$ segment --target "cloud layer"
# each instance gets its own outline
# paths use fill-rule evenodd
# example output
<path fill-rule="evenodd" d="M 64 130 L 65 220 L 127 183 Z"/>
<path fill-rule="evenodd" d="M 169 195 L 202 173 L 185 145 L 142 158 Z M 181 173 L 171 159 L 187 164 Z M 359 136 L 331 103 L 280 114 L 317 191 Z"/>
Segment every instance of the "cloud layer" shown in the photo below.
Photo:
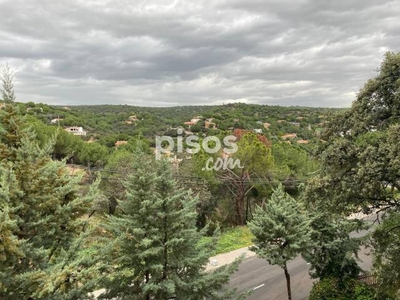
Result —
<path fill-rule="evenodd" d="M 73 0 L 65 1 L 43 0 L 0 0 L 0 66 L 10 65 L 16 72 L 16 92 L 19 101 L 32 101 L 53 104 L 127 104 L 145 106 L 203 105 L 218 104 L 236 101 L 260 104 L 340 107 L 349 105 L 367 79 L 375 75 L 386 51 L 400 51 L 400 2 L 376 0 L 297 0 L 209 0 L 183 1 Z"/>

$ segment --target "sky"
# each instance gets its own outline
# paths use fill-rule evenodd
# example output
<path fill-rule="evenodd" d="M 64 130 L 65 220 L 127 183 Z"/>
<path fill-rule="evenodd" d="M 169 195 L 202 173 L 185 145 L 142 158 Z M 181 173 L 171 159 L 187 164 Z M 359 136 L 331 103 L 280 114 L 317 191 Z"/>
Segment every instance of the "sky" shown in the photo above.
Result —
<path fill-rule="evenodd" d="M 0 67 L 10 66 L 15 73 L 15 90 L 18 102 L 34 101 L 55 105 L 123 104 L 143 106 L 214 105 L 236 102 L 288 106 L 337 107 L 349 107 L 359 91 L 368 79 L 376 75 L 386 51 L 400 52 L 400 1 L 368 0 L 177 0 L 150 0 L 58 0 L 0 0 Z"/>

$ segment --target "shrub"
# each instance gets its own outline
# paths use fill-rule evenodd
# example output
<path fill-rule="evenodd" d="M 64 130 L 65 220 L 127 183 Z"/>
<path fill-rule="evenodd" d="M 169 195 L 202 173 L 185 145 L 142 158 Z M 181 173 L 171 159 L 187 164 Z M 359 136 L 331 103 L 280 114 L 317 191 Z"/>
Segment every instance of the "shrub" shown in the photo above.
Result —
<path fill-rule="evenodd" d="M 341 284 L 339 279 L 333 278 L 327 278 L 315 283 L 310 293 L 309 300 L 374 300 L 383 299 L 376 296 L 376 291 L 371 287 L 366 284 L 361 282 L 357 280 L 349 280 Z"/>

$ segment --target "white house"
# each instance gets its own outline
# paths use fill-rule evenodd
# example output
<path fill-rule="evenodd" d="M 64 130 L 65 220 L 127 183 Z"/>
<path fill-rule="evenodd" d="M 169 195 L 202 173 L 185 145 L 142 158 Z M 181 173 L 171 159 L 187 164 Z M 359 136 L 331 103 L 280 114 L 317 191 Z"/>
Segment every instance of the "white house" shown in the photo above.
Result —
<path fill-rule="evenodd" d="M 81 136 L 86 136 L 86 132 L 87 133 L 83 128 L 84 127 L 71 126 L 73 127 L 70 127 L 64 128 L 64 130 L 74 135 Z"/>

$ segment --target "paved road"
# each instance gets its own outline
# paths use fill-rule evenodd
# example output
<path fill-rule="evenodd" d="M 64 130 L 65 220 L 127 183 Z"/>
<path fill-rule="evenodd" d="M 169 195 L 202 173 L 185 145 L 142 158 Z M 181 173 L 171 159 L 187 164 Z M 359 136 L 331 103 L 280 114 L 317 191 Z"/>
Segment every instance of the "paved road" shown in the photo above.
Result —
<path fill-rule="evenodd" d="M 286 280 L 282 269 L 276 266 L 271 266 L 264 260 L 254 257 L 245 260 L 241 265 L 236 273 L 232 275 L 230 285 L 237 288 L 239 292 L 254 290 L 248 300 L 287 300 Z M 292 295 L 294 300 L 306 300 L 312 287 L 313 280 L 308 276 L 309 266 L 301 257 L 297 257 L 296 259 L 288 263 L 288 269 L 291 276 Z M 359 254 L 361 268 L 365 270 L 370 270 L 372 262 L 371 256 L 368 255 L 369 250 L 362 248 Z"/>
<path fill-rule="evenodd" d="M 255 257 L 244 260 L 239 269 L 231 278 L 230 284 L 238 289 L 239 292 L 249 291 L 255 289 L 251 296 L 247 299 L 252 300 L 260 299 L 261 300 L 287 300 L 286 280 L 283 271 L 280 267 L 270 265 L 264 260 Z M 308 274 L 309 267 L 305 261 L 299 257 L 288 263 L 288 269 L 291 276 L 293 300 L 307 299 L 307 298 L 312 286 L 312 281 Z"/>
<path fill-rule="evenodd" d="M 246 259 L 240 266 L 239 269 L 231 278 L 230 285 L 237 288 L 239 292 L 254 290 L 248 300 L 287 300 L 286 280 L 282 269 L 276 266 L 271 266 L 266 261 L 255 257 Z M 306 300 L 312 287 L 313 281 L 308 275 L 309 266 L 301 257 L 297 257 L 296 259 L 288 263 L 288 269 L 291 276 L 292 296 L 294 300 Z M 372 257 L 368 254 L 370 250 L 362 247 L 359 253 L 360 267 L 364 270 L 370 270 L 372 265 Z M 350 235 L 356 237 L 363 236 L 368 232 L 364 230 Z M 366 220 L 371 221 L 375 218 L 369 215 Z"/>

